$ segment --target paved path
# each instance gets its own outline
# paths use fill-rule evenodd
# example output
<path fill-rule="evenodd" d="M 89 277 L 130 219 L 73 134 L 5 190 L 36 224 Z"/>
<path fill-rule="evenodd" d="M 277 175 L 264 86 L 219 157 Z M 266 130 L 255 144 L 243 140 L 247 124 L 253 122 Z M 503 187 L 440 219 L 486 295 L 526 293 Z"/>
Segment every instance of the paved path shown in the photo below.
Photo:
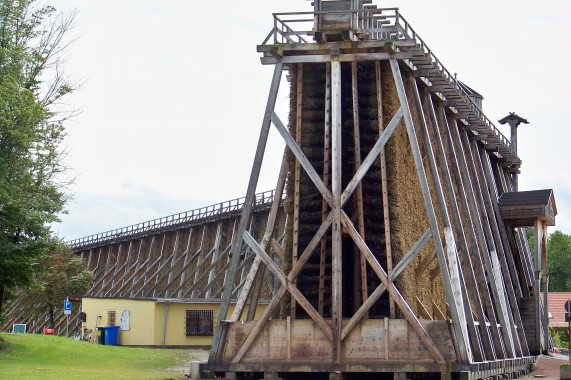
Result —
<path fill-rule="evenodd" d="M 555 354 L 552 356 L 548 356 L 544 355 L 539 358 L 535 371 L 532 372 L 525 376 L 518 378 L 524 380 L 539 379 L 552 380 L 556 380 L 560 379 L 560 370 L 559 368 L 561 363 L 568 361 L 568 357 L 561 355 Z"/>

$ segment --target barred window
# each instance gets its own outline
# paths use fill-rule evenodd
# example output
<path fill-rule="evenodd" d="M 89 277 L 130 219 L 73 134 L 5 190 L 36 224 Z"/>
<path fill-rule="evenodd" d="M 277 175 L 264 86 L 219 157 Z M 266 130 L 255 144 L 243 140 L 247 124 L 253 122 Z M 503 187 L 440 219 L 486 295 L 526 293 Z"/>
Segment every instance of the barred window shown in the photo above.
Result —
<path fill-rule="evenodd" d="M 116 314 L 114 310 L 112 311 L 108 311 L 107 316 L 107 324 L 110 325 L 114 326 L 116 322 Z"/>
<path fill-rule="evenodd" d="M 186 310 L 186 336 L 208 336 L 213 335 L 213 310 Z"/>

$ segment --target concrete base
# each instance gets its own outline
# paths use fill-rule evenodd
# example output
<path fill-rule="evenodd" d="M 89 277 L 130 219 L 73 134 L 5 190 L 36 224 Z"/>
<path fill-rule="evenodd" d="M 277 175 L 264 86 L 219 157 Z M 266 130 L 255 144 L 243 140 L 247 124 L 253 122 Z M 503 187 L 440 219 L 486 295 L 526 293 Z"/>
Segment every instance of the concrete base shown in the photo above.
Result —
<path fill-rule="evenodd" d="M 200 364 L 202 363 L 203 364 L 207 362 L 205 361 L 190 361 L 189 366 L 189 375 L 190 380 L 212 379 L 214 379 L 215 378 L 212 372 L 204 372 L 200 373 Z"/>
<path fill-rule="evenodd" d="M 560 367 L 560 378 L 563 379 L 571 379 L 571 366 L 569 365 L 563 365 L 561 366 Z"/>

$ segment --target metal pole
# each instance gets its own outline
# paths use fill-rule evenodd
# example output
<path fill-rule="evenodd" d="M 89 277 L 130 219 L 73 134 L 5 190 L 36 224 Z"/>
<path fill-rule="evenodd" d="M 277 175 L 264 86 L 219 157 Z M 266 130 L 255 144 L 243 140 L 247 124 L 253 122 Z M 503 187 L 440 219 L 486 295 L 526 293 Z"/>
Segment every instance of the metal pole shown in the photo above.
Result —
<path fill-rule="evenodd" d="M 165 311 L 164 324 L 163 333 L 162 348 L 166 347 L 165 346 L 166 337 L 167 321 L 168 314 L 169 302 L 168 301 L 166 302 Z"/>
<path fill-rule="evenodd" d="M 69 333 L 68 335 L 69 329 L 69 322 L 70 316 L 68 313 L 67 317 L 66 330 L 66 337 L 69 337 Z"/>

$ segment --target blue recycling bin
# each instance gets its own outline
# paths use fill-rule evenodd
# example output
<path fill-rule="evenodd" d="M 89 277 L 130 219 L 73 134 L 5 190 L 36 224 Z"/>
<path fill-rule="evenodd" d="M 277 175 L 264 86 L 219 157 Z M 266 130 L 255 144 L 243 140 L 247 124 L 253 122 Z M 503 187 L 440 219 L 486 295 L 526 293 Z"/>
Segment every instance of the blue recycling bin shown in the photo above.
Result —
<path fill-rule="evenodd" d="M 104 345 L 110 345 L 114 346 L 117 345 L 118 339 L 118 334 L 120 327 L 121 326 L 105 326 L 104 328 L 103 326 L 104 334 Z"/>

